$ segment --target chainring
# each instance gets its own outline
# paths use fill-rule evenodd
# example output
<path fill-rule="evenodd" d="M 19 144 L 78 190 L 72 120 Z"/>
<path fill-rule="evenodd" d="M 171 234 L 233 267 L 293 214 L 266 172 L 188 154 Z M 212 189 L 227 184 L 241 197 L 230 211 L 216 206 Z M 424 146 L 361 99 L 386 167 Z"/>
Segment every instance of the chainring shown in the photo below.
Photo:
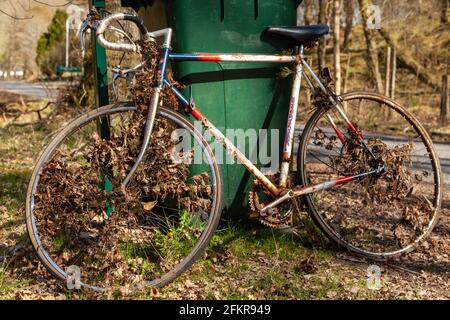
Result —
<path fill-rule="evenodd" d="M 266 205 L 275 200 L 275 199 L 256 179 L 253 184 L 252 189 L 249 193 L 249 202 L 251 210 L 250 217 L 257 218 L 259 222 L 268 227 L 273 228 L 281 228 L 290 225 L 293 209 L 293 204 L 289 201 L 274 208 L 269 212 L 263 214 L 261 211 Z"/>

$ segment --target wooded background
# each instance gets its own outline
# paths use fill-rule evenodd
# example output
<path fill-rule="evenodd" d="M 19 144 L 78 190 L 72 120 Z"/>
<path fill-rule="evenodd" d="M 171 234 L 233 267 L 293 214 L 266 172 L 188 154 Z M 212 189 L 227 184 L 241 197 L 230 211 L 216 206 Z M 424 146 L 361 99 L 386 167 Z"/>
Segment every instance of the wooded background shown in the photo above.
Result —
<path fill-rule="evenodd" d="M 314 66 L 321 68 L 328 65 L 335 75 L 335 88 L 338 93 L 359 89 L 379 92 L 396 99 L 421 119 L 434 134 L 450 134 L 449 120 L 450 116 L 448 92 L 448 80 L 450 52 L 449 0 L 304 0 L 298 10 L 298 25 L 308 24 L 325 23 L 332 27 L 330 34 L 320 41 L 319 45 L 310 51 Z M 23 69 L 27 79 L 35 79 L 47 73 L 40 69 L 37 52 L 38 40 L 46 31 L 56 10 L 66 8 L 60 6 L 61 1 L 48 1 L 48 6 L 39 1 L 25 0 L 10 1 L 0 0 L 0 29 L 5 32 L 0 33 L 0 69 Z M 120 8 L 120 0 L 107 1 L 109 11 L 132 10 L 129 8 Z M 63 59 L 63 43 L 58 43 L 58 49 L 62 54 L 54 53 L 54 59 Z M 75 4 L 87 9 L 87 0 L 78 0 L 67 3 Z M 77 37 L 73 37 L 72 52 L 79 52 Z M 55 65 L 55 61 L 50 61 L 46 64 Z"/>
<path fill-rule="evenodd" d="M 450 53 L 449 0 L 390 0 L 304 0 L 299 9 L 299 25 L 307 24 L 325 23 L 331 26 L 332 30 L 328 36 L 321 40 L 318 48 L 313 49 L 313 61 L 318 67 L 329 66 L 334 72 L 336 93 L 340 93 L 350 90 L 360 89 L 379 92 L 396 99 L 416 114 L 418 114 L 432 132 L 449 133 L 448 121 L 449 117 L 448 96 L 448 80 Z"/>

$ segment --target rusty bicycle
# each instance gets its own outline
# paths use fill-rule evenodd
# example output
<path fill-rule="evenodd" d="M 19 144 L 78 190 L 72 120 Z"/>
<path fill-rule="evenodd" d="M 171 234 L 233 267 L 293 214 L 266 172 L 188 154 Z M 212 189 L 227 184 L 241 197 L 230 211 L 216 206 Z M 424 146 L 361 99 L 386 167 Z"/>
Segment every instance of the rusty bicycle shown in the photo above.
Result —
<path fill-rule="evenodd" d="M 26 227 L 37 255 L 51 273 L 62 280 L 67 280 L 69 266 L 80 266 L 82 286 L 100 291 L 111 286 L 166 285 L 187 270 L 204 252 L 210 241 L 217 242 L 214 236 L 223 208 L 223 191 L 221 171 L 211 141 L 221 146 L 253 175 L 255 182 L 249 196 L 250 206 L 259 221 L 270 227 L 296 226 L 298 222 L 294 202 L 300 198 L 313 220 L 326 236 L 342 248 L 371 259 L 382 260 L 398 257 L 415 249 L 432 230 L 438 219 L 442 196 L 440 165 L 428 133 L 416 118 L 398 103 L 376 93 L 358 92 L 336 95 L 331 87 L 332 78 L 327 68 L 316 75 L 306 60 L 304 48 L 329 32 L 328 26 L 268 27 L 263 36 L 284 42 L 292 49 L 290 54 L 282 53 L 274 55 L 227 53 L 176 53 L 171 50 L 172 28 L 149 32 L 140 18 L 131 14 L 115 13 L 97 21 L 90 15 L 83 25 L 81 35 L 89 27 L 95 30 L 98 41 L 106 49 L 127 52 L 141 52 L 145 59 L 135 67 L 113 69 L 117 77 L 143 76 L 151 78 L 152 87 L 141 92 L 139 102 L 120 102 L 93 110 L 73 120 L 55 135 L 41 154 L 33 171 L 26 197 Z M 292 90 L 279 170 L 275 175 L 267 176 L 202 113 L 192 97 L 185 98 L 168 74 L 168 64 L 181 61 L 258 63 L 271 62 L 291 66 Z M 311 88 L 314 112 L 302 129 L 296 161 L 297 170 L 292 172 L 294 134 L 302 80 Z M 117 43 L 108 40 L 106 33 L 116 21 L 127 21 L 135 24 L 140 32 L 140 40 Z M 108 128 L 107 134 L 99 134 L 99 126 Z M 213 139 L 209 142 L 201 131 L 207 132 Z M 167 106 L 178 105 L 178 111 Z M 201 128 L 193 125 L 193 121 L 200 123 Z"/>

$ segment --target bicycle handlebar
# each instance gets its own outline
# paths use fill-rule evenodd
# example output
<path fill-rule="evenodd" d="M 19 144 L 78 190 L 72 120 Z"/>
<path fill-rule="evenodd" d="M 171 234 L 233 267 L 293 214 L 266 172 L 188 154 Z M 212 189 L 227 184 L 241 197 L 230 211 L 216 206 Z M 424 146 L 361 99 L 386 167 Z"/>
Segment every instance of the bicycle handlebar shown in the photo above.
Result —
<path fill-rule="evenodd" d="M 142 37 L 148 34 L 148 31 L 143 22 L 141 18 L 135 15 L 122 13 L 117 13 L 110 15 L 101 20 L 96 32 L 97 38 L 100 45 L 106 49 L 118 51 L 122 51 L 137 52 L 139 47 L 135 44 L 123 44 L 113 43 L 105 39 L 104 33 L 110 24 L 115 21 L 123 20 L 130 21 L 136 24 L 140 31 Z"/>

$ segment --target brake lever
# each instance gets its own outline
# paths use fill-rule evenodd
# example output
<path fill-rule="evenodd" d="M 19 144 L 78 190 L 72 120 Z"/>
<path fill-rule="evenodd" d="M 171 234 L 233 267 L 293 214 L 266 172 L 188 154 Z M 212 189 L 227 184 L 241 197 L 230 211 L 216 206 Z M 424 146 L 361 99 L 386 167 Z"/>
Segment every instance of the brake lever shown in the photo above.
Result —
<path fill-rule="evenodd" d="M 89 28 L 89 24 L 87 19 L 83 21 L 83 22 L 80 29 L 79 34 L 80 41 L 81 53 L 82 58 L 84 59 L 85 55 L 85 33 Z"/>
<path fill-rule="evenodd" d="M 83 60 L 85 56 L 85 34 L 88 30 L 95 31 L 98 25 L 101 18 L 98 12 L 94 9 L 88 13 L 88 14 L 86 18 L 82 23 L 79 33 L 81 53 Z"/>
<path fill-rule="evenodd" d="M 121 79 L 119 78 L 125 79 L 128 87 L 130 87 L 132 84 L 133 79 L 137 71 L 138 70 L 123 70 L 119 67 L 117 67 L 112 69 L 112 88 L 117 101 L 119 97 L 116 85 L 116 80 Z"/>

